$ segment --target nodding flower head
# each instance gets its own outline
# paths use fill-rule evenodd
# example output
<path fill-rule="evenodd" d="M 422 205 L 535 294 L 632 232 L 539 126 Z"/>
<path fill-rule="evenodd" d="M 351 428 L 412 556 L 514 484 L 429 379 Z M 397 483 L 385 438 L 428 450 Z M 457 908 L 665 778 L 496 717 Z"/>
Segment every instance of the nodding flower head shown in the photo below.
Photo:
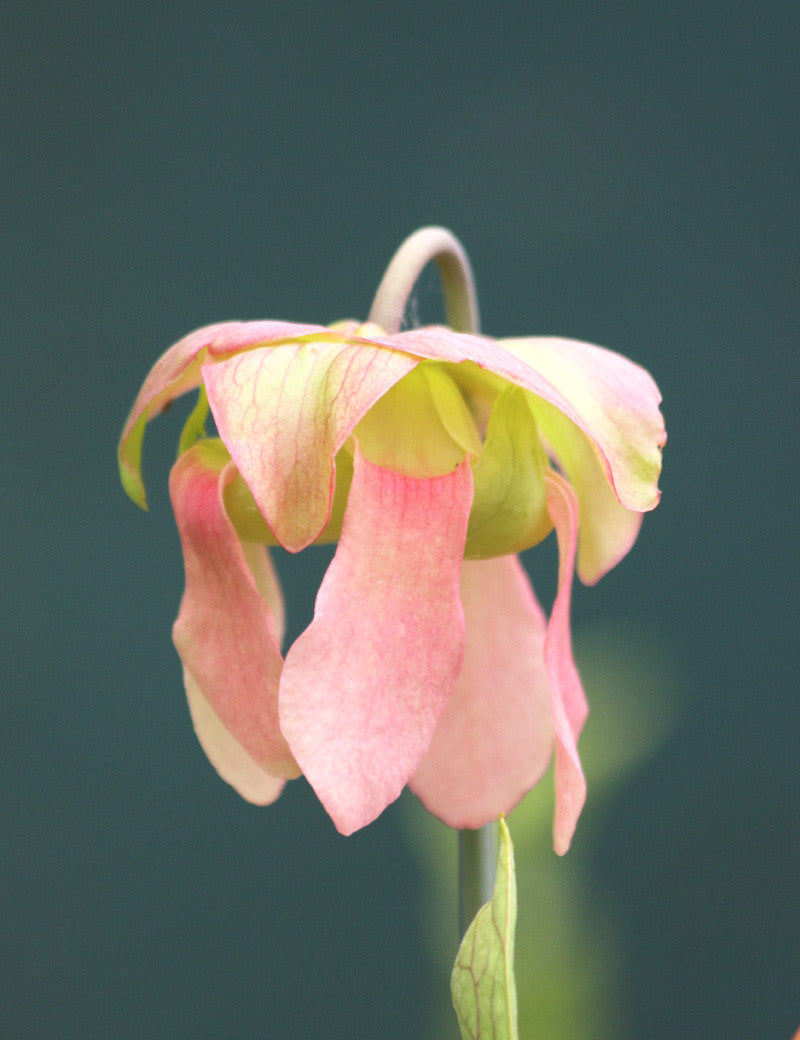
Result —
<path fill-rule="evenodd" d="M 626 554 L 636 538 L 644 512 L 656 507 L 664 428 L 656 385 L 646 371 L 616 353 L 583 342 L 536 337 L 495 340 L 479 335 L 469 266 L 457 241 L 442 229 L 428 228 L 406 240 L 386 273 L 367 324 L 347 321 L 327 327 L 273 321 L 229 322 L 198 329 L 171 347 L 152 368 L 133 406 L 118 449 L 122 484 L 136 503 L 146 505 L 139 460 L 145 425 L 178 396 L 197 388 L 199 399 L 184 429 L 169 486 L 184 556 L 186 587 L 173 633 L 197 737 L 219 774 L 251 802 L 266 804 L 277 798 L 286 780 L 304 774 L 339 830 L 347 835 L 371 821 L 408 785 L 431 811 L 453 827 L 477 828 L 510 810 L 538 780 L 555 755 L 556 803 L 553 844 L 560 853 L 568 847 L 586 792 L 576 744 L 588 709 L 571 650 L 569 614 L 573 571 L 591 585 Z M 283 606 L 268 547 L 278 545 L 294 553 L 321 541 L 339 543 L 316 598 L 313 622 L 282 655 Z M 405 302 L 420 270 L 432 258 L 440 266 L 450 325 L 397 331 Z M 554 528 L 560 559 L 556 598 L 546 618 L 516 555 L 542 541 Z M 203 433 L 209 408 L 218 436 Z"/>

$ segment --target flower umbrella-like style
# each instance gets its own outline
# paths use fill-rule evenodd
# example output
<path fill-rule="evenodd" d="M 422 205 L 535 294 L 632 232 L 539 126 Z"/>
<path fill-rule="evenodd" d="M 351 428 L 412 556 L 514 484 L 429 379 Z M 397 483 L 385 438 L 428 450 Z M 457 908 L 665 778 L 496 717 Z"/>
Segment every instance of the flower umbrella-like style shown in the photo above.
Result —
<path fill-rule="evenodd" d="M 219 774 L 254 804 L 272 803 L 287 780 L 304 773 L 339 830 L 346 835 L 374 820 L 407 784 L 430 810 L 454 828 L 478 828 L 507 811 L 540 779 L 555 752 L 556 802 L 553 843 L 560 853 L 568 847 L 586 792 L 576 744 L 588 710 L 571 651 L 569 616 L 573 569 L 590 585 L 622 558 L 636 539 L 643 512 L 655 508 L 664 432 L 657 389 L 647 371 L 601 347 L 559 338 L 492 339 L 439 326 L 395 331 L 406 295 L 391 284 L 410 244 L 427 244 L 424 259 L 458 258 L 460 275 L 441 264 L 450 306 L 462 326 L 476 327 L 467 302 L 458 314 L 458 285 L 470 284 L 461 248 L 440 229 L 427 229 L 408 240 L 388 271 L 368 323 L 345 322 L 328 327 L 271 321 L 232 322 L 203 327 L 176 343 L 155 363 L 135 402 L 118 447 L 122 484 L 136 503 L 146 505 L 139 460 L 145 425 L 178 396 L 199 386 L 199 403 L 188 420 L 170 479 L 170 492 L 184 555 L 186 587 L 173 633 L 197 737 Z M 267 548 L 278 544 L 293 553 L 319 542 L 339 542 L 318 593 L 313 621 L 282 657 L 282 600 Z M 548 620 L 539 606 L 516 554 L 543 540 L 555 528 L 559 551 L 558 591 Z M 202 425 L 210 407 L 218 437 L 205 437 Z"/>

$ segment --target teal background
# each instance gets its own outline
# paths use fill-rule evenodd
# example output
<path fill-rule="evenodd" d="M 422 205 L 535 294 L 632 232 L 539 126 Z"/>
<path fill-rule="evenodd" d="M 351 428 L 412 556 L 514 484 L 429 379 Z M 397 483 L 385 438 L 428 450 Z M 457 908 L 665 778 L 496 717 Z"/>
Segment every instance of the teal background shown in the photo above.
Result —
<path fill-rule="evenodd" d="M 623 1037 L 788 1038 L 800 1023 L 800 809 L 797 686 L 798 78 L 798 15 L 792 4 L 642 5 L 279 2 L 13 5 L 3 15 L 0 165 L 3 481 L 0 905 L 0 1036 L 12 1038 L 426 1037 L 445 993 L 429 983 L 421 914 L 424 874 L 400 805 L 350 840 L 338 836 L 302 780 L 268 811 L 245 806 L 210 770 L 191 732 L 170 632 L 182 590 L 182 562 L 164 485 L 185 411 L 178 406 L 149 430 L 145 451 L 151 514 L 140 514 L 118 487 L 114 450 L 123 421 L 147 368 L 170 343 L 200 324 L 232 318 L 279 318 L 313 322 L 365 316 L 384 267 L 404 235 L 427 222 L 451 226 L 471 254 L 488 334 L 564 334 L 614 347 L 650 368 L 662 388 L 669 435 L 659 510 L 647 517 L 634 553 L 595 589 L 575 588 L 574 621 L 578 637 L 603 622 L 623 644 L 644 639 L 668 665 L 676 721 L 651 757 L 604 799 L 590 799 L 564 870 L 580 870 L 584 892 L 613 919 Z M 281 560 L 293 637 L 308 621 L 325 556 Z M 545 603 L 552 597 L 552 559 L 546 550 L 530 561 Z M 438 318 L 435 277 L 422 278 L 418 306 Z"/>

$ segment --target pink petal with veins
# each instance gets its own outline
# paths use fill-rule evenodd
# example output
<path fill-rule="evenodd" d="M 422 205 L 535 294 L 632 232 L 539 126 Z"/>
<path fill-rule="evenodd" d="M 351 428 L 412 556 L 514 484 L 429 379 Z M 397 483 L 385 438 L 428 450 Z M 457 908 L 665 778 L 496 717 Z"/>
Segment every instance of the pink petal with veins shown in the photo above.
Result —
<path fill-rule="evenodd" d="M 339 545 L 317 596 L 314 621 L 288 651 L 280 688 L 280 725 L 301 768 L 340 832 L 347 835 L 375 819 L 399 794 L 419 764 L 458 677 L 464 650 L 464 621 L 459 592 L 459 575 L 472 496 L 472 475 L 466 461 L 448 475 L 426 479 L 405 477 L 369 463 L 356 449 L 353 481 Z"/>
<path fill-rule="evenodd" d="M 512 809 L 543 775 L 551 760 L 555 738 L 551 716 L 549 683 L 543 655 L 546 619 L 532 591 L 529 580 L 516 555 L 463 563 L 461 573 L 461 595 L 465 613 L 466 647 L 463 666 L 452 695 L 436 727 L 431 744 L 409 784 L 427 808 L 452 828 L 479 828 Z"/>

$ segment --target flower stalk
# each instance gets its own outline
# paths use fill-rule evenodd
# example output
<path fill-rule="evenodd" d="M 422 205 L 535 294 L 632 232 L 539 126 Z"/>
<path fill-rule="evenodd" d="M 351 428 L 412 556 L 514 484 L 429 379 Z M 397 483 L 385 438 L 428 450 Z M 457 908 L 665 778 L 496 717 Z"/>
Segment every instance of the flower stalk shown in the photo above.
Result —
<path fill-rule="evenodd" d="M 458 832 L 458 881 L 459 903 L 459 933 L 462 938 L 482 907 L 492 899 L 495 881 L 497 857 L 496 824 L 490 823 L 479 829 L 463 829 Z"/>
<path fill-rule="evenodd" d="M 382 327 L 386 332 L 393 334 L 400 331 L 404 310 L 415 284 L 426 265 L 432 261 L 436 263 L 442 284 L 447 322 L 448 326 L 455 331 L 477 334 L 479 330 L 479 319 L 476 293 L 470 263 L 462 245 L 449 230 L 439 227 L 426 227 L 415 232 L 404 241 L 395 254 L 377 290 L 368 320 Z"/>

